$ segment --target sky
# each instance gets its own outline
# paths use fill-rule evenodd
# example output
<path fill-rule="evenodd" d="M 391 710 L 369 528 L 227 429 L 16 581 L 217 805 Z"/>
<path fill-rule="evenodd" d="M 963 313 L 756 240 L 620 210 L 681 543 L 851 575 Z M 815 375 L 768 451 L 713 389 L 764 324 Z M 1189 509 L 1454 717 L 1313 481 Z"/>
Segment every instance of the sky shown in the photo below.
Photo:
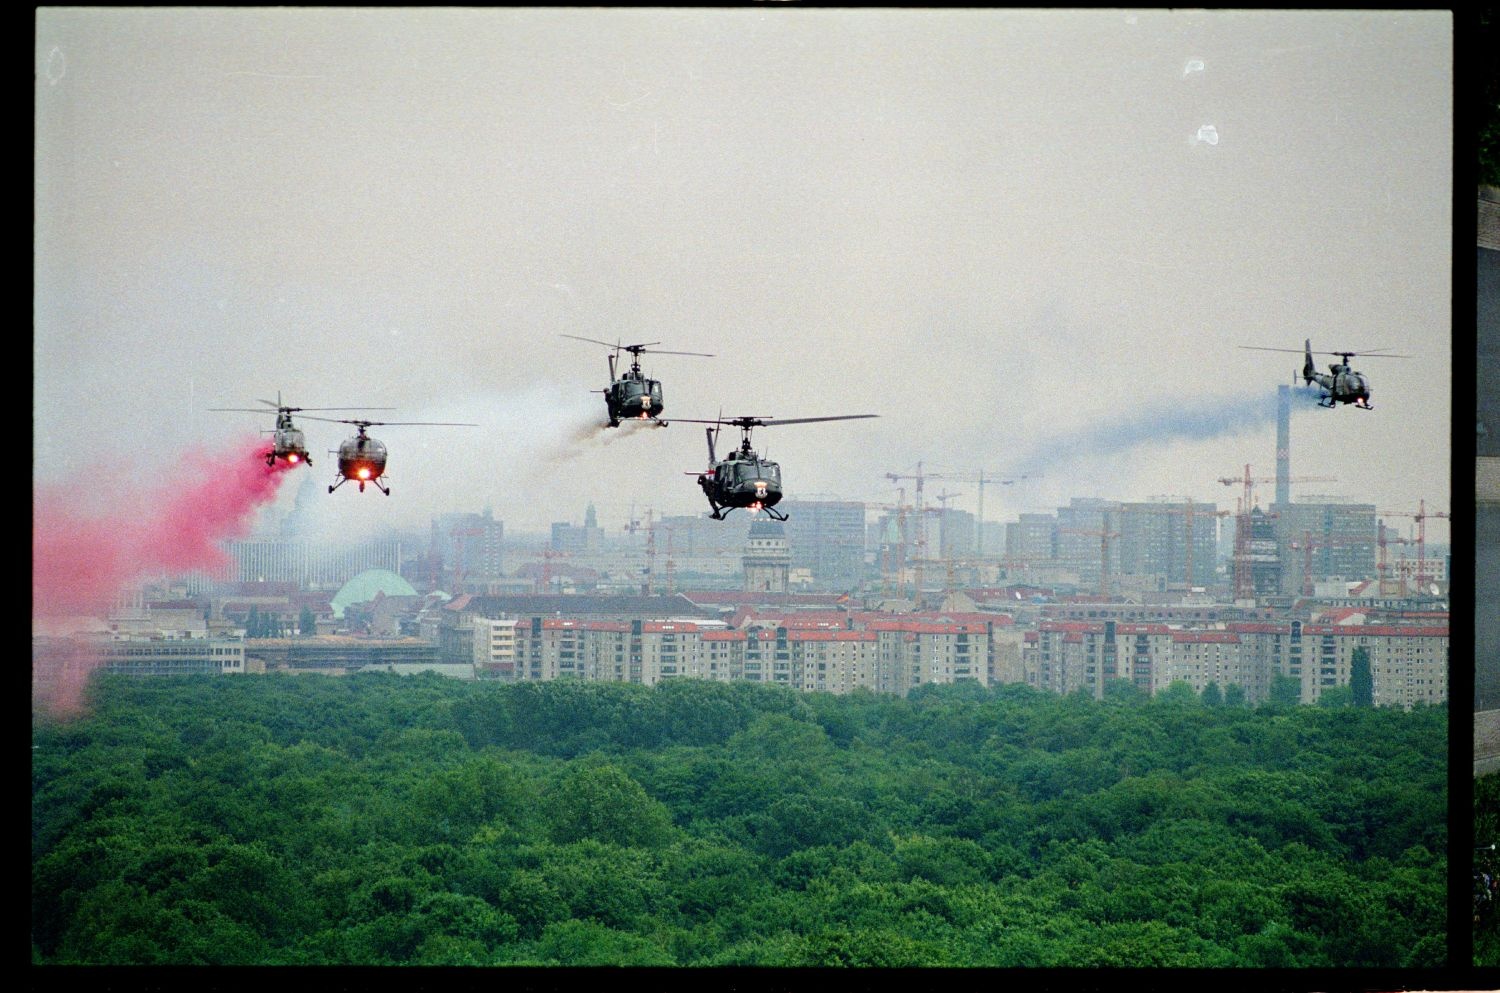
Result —
<path fill-rule="evenodd" d="M 1302 357 L 1254 349 L 1382 350 L 1410 357 L 1354 359 L 1373 382 L 1373 411 L 1298 405 L 1292 421 L 1291 473 L 1329 477 L 1291 490 L 1393 511 L 1450 510 L 1454 23 L 1450 11 L 811 9 L 777 6 L 698 9 L 38 8 L 35 101 L 34 486 L 91 507 L 165 499 L 218 457 L 240 457 L 273 416 L 224 410 L 270 400 L 392 422 L 472 422 L 475 427 L 392 423 L 370 431 L 388 446 L 390 497 L 334 482 L 334 450 L 351 426 L 301 419 L 316 464 L 292 471 L 260 513 L 271 522 L 312 478 L 315 527 L 330 539 L 429 526 L 433 514 L 489 509 L 513 532 L 581 522 L 590 503 L 610 531 L 635 517 L 707 511 L 692 475 L 708 466 L 702 425 L 603 429 L 608 349 L 564 334 L 713 356 L 644 356 L 643 370 L 664 382 L 666 418 L 879 416 L 875 419 L 757 428 L 754 447 L 781 463 L 787 499 L 911 500 L 921 471 L 928 503 L 977 510 L 975 476 L 1028 478 L 984 489 L 985 520 L 1053 510 L 1075 496 L 1127 500 L 1180 496 L 1232 510 L 1243 489 L 1221 478 L 1275 475 L 1274 398 Z M 1447 541 L 1446 520 L 1431 517 L 1426 540 Z"/>

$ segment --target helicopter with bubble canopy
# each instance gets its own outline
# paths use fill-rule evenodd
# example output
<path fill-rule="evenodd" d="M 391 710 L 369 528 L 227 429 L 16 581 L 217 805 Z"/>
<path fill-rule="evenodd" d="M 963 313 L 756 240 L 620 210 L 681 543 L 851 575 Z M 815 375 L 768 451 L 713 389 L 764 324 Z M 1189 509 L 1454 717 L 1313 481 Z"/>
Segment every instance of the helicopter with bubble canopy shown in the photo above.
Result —
<path fill-rule="evenodd" d="M 698 476 L 698 483 L 710 503 L 712 519 L 723 520 L 732 509 L 743 508 L 753 513 L 763 511 L 774 520 L 785 521 L 788 516 L 773 509 L 783 496 L 781 470 L 777 463 L 759 456 L 750 446 L 751 430 L 757 426 L 776 426 L 838 420 L 874 418 L 876 414 L 860 414 L 820 417 L 777 419 L 770 417 L 742 416 L 707 420 L 680 418 L 683 422 L 714 425 L 705 429 L 706 433 L 710 466 L 705 472 L 688 474 Z M 741 446 L 721 460 L 715 455 L 715 441 L 723 425 L 734 425 L 742 430 Z"/>
<path fill-rule="evenodd" d="M 562 334 L 563 337 L 604 345 L 613 350 L 608 357 L 611 384 L 602 391 L 606 401 L 609 427 L 618 427 L 623 419 L 653 420 L 658 426 L 665 427 L 668 423 L 659 419 L 664 409 L 663 393 L 660 381 L 646 377 L 642 372 L 639 360 L 641 354 L 647 352 L 662 355 L 686 355 L 704 357 L 714 357 L 709 353 L 659 350 L 653 347 L 661 342 L 653 342 L 627 345 L 578 336 Z M 632 363 L 628 370 L 617 376 L 617 362 L 622 351 L 632 354 Z"/>
<path fill-rule="evenodd" d="M 1304 354 L 1305 360 L 1301 375 L 1305 385 L 1315 383 L 1325 392 L 1319 400 L 1319 406 L 1332 408 L 1339 404 L 1350 404 L 1363 410 L 1373 410 L 1370 400 L 1372 390 L 1369 379 L 1362 373 L 1354 370 L 1350 364 L 1352 358 L 1358 356 L 1369 358 L 1410 358 L 1410 355 L 1382 354 L 1388 352 L 1388 348 L 1373 349 L 1362 352 L 1346 351 L 1317 352 L 1317 354 L 1338 356 L 1343 361 L 1329 364 L 1330 374 L 1317 373 L 1309 338 L 1305 340 Z M 1263 350 L 1296 353 L 1298 350 L 1250 346 L 1239 346 L 1249 350 Z M 1296 372 L 1292 376 L 1295 384 Z"/>
<path fill-rule="evenodd" d="M 347 419 L 312 417 L 308 419 L 350 424 L 356 426 L 356 434 L 342 442 L 337 452 L 338 467 L 336 481 L 327 488 L 332 493 L 346 482 L 356 482 L 361 493 L 368 482 L 388 496 L 392 492 L 385 480 L 385 468 L 388 458 L 387 448 L 381 441 L 369 435 L 367 429 L 373 426 L 421 425 L 426 426 L 479 426 L 470 422 L 385 422 L 362 419 Z"/>

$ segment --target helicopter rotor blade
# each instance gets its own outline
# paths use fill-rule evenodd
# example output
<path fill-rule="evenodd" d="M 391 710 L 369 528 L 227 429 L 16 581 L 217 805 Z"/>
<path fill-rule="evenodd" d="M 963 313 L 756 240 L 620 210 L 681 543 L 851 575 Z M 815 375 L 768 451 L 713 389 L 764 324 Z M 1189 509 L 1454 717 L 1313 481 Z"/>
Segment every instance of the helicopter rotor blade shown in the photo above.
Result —
<path fill-rule="evenodd" d="M 381 426 L 409 426 L 413 425 L 436 426 L 481 426 L 474 422 L 387 422 L 359 419 L 347 419 L 311 417 L 305 419 L 334 423 L 343 423 L 366 427 Z"/>
<path fill-rule="evenodd" d="M 766 419 L 762 422 L 765 426 L 775 426 L 787 424 L 806 423 L 852 419 L 859 419 L 876 418 L 880 415 L 870 414 L 861 414 L 857 415 L 840 415 L 821 417 L 778 419 L 780 420 Z"/>
<path fill-rule="evenodd" d="M 614 349 L 619 349 L 619 343 L 612 343 L 595 339 L 573 335 L 565 334 L 560 334 L 560 336 L 576 340 L 580 340 L 602 345 Z"/>
<path fill-rule="evenodd" d="M 742 428 L 749 428 L 757 426 L 772 426 L 842 420 L 875 418 L 881 416 L 873 414 L 861 414 L 857 415 L 839 415 L 819 417 L 778 419 L 770 416 L 741 416 L 721 417 L 713 420 L 678 417 L 672 419 L 677 422 L 696 423 L 719 425 L 732 425 Z"/>
<path fill-rule="evenodd" d="M 388 407 L 354 406 L 316 408 L 306 407 L 299 407 L 276 403 L 257 397 L 257 401 L 265 404 L 277 411 L 295 412 L 308 411 L 378 410 L 392 410 L 397 408 Z M 265 413 L 259 408 L 208 408 L 217 411 L 243 411 Z"/>
<path fill-rule="evenodd" d="M 1386 349 L 1378 349 L 1369 351 L 1312 350 L 1311 354 L 1328 356 L 1351 357 L 1390 357 L 1411 358 L 1411 355 L 1381 354 Z M 1307 350 L 1301 349 L 1291 349 L 1257 346 L 1236 346 L 1242 349 L 1284 352 L 1296 354 L 1307 354 Z"/>

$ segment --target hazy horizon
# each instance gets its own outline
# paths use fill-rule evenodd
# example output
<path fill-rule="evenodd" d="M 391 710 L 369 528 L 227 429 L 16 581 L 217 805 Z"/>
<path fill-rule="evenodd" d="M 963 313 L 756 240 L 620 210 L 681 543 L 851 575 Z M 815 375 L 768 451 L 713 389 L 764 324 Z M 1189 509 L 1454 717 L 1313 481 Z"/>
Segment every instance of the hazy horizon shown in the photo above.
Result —
<path fill-rule="evenodd" d="M 1336 477 L 1309 490 L 1388 511 L 1450 510 L 1453 14 L 1443 11 L 838 10 L 774 9 L 39 8 L 37 17 L 33 482 L 105 507 L 124 488 L 145 499 L 185 485 L 186 452 L 227 453 L 273 417 L 210 410 L 277 398 L 303 407 L 388 407 L 367 416 L 394 421 L 475 421 L 478 427 L 372 427 L 389 448 L 392 495 L 326 490 L 347 425 L 302 420 L 316 464 L 296 470 L 269 506 L 284 513 L 308 471 L 317 484 L 316 521 L 331 540 L 389 526 L 425 531 L 436 514 L 491 509 L 510 531 L 539 532 L 596 504 L 601 527 L 618 531 L 632 514 L 698 514 L 708 508 L 691 475 L 707 465 L 701 425 L 603 430 L 607 350 L 564 334 L 715 355 L 646 357 L 645 370 L 665 383 L 667 420 L 744 414 L 788 418 L 871 413 L 880 419 L 756 429 L 755 448 L 782 464 L 788 499 L 897 500 L 887 473 L 1038 474 L 1023 485 L 985 487 L 986 521 L 1051 510 L 1077 495 L 1136 501 L 1171 493 L 1232 510 L 1241 491 L 1220 477 L 1275 475 L 1274 395 L 1302 359 L 1239 347 L 1388 350 L 1412 357 L 1353 362 L 1373 380 L 1375 411 L 1299 409 L 1292 420 L 1291 473 Z M 975 512 L 975 485 L 932 480 L 926 493 L 958 492 L 949 506 Z M 1428 540 L 1447 541 L 1446 520 L 1432 519 Z"/>

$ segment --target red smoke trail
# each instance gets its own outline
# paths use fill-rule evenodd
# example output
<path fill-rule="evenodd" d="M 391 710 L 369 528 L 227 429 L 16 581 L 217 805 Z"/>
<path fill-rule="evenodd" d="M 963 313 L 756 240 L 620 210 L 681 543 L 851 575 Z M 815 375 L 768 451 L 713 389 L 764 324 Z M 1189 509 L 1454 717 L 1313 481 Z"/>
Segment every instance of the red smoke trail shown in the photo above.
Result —
<path fill-rule="evenodd" d="M 213 570 L 226 564 L 227 556 L 218 543 L 246 534 L 258 509 L 274 498 L 284 473 L 292 466 L 281 460 L 266 466 L 270 445 L 263 439 L 252 436 L 219 456 L 193 452 L 182 457 L 168 477 L 147 467 L 153 486 L 150 493 L 91 473 L 65 487 L 35 491 L 33 515 L 33 630 L 39 618 L 85 615 L 103 616 L 126 585 L 143 577 Z M 83 675 L 98 664 L 85 665 L 73 654 L 59 652 L 34 660 L 34 688 L 50 686 L 61 709 L 75 709 Z M 102 496 L 108 501 L 102 514 L 87 508 Z"/>

